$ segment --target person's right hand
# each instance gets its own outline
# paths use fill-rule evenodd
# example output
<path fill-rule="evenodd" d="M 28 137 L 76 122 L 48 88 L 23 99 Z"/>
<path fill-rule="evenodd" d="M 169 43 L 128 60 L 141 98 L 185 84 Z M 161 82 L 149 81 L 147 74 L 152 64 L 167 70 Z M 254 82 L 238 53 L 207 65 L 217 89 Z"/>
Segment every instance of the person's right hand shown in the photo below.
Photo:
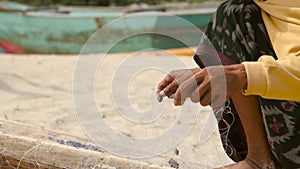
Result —
<path fill-rule="evenodd" d="M 185 81 L 190 78 L 194 76 L 194 74 L 200 70 L 202 70 L 199 68 L 195 68 L 191 69 L 183 69 L 171 71 L 168 75 L 166 75 L 162 81 L 159 84 L 157 88 L 157 93 L 158 95 L 163 92 L 164 95 L 170 98 L 177 90 L 180 85 Z M 161 102 L 160 98 L 159 101 Z"/>
<path fill-rule="evenodd" d="M 171 72 L 159 83 L 157 92 L 158 96 L 158 101 L 161 101 L 163 96 L 168 96 L 169 98 L 174 95 L 173 99 L 175 106 L 183 105 L 186 99 L 189 98 L 195 103 L 201 102 L 199 103 L 203 106 L 210 105 L 214 107 L 218 107 L 219 106 L 229 99 L 236 93 L 242 90 L 246 89 L 247 83 L 247 77 L 244 65 L 242 64 L 236 64 L 234 65 L 228 65 L 210 66 L 203 69 L 198 68 L 177 70 Z"/>

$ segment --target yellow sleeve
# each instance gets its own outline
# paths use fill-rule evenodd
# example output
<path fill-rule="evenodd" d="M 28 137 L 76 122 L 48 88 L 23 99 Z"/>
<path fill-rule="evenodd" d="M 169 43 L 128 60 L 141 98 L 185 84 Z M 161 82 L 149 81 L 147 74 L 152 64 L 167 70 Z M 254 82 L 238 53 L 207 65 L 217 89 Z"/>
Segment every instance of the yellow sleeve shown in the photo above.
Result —
<path fill-rule="evenodd" d="M 300 58 L 295 56 L 284 57 L 280 59 L 276 60 L 271 56 L 261 56 L 257 62 L 243 62 L 246 70 L 248 83 L 247 88 L 245 91 L 245 95 L 259 95 L 265 98 L 274 99 L 300 101 Z"/>

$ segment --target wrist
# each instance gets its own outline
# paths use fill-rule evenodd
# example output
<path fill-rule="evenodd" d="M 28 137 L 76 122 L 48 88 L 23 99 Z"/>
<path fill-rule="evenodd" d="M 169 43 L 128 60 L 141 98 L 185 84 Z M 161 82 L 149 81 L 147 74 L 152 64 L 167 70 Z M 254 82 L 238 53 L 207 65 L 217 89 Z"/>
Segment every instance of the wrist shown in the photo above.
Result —
<path fill-rule="evenodd" d="M 227 70 L 227 72 L 233 76 L 232 80 L 234 80 L 237 85 L 236 84 L 237 89 L 244 90 L 246 90 L 247 86 L 247 75 L 246 70 L 243 64 L 235 64 L 233 65 L 229 65 L 225 66 Z"/>
<path fill-rule="evenodd" d="M 239 84 L 241 90 L 246 90 L 247 88 L 247 75 L 245 67 L 243 64 L 237 64 L 237 71 L 238 69 L 237 73 L 238 72 L 237 76 Z"/>

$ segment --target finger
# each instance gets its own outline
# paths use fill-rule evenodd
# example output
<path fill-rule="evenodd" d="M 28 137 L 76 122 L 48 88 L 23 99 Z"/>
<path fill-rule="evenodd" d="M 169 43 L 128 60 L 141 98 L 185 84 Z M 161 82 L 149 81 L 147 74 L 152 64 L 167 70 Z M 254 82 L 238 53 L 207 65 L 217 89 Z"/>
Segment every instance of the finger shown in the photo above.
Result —
<path fill-rule="evenodd" d="M 191 100 L 193 103 L 197 103 L 200 102 L 200 98 L 199 87 L 197 87 L 191 94 L 190 96 Z"/>
<path fill-rule="evenodd" d="M 188 79 L 194 75 L 192 70 L 188 69 L 189 70 L 184 70 L 184 72 L 179 75 L 175 76 L 174 76 L 176 81 L 177 81 L 178 84 L 180 84 L 184 82 L 184 81 Z"/>
<path fill-rule="evenodd" d="M 222 106 L 222 104 L 227 100 L 222 99 L 222 96 L 218 94 L 213 96 L 210 104 L 212 108 L 220 108 L 218 107 Z"/>
<path fill-rule="evenodd" d="M 173 83 L 171 82 L 175 80 L 174 79 L 169 73 L 168 75 L 164 77 L 164 78 L 158 85 L 157 89 L 157 93 L 158 93 L 166 87 L 171 83 Z"/>
<path fill-rule="evenodd" d="M 223 98 L 222 100 L 220 95 L 213 95 L 211 90 L 210 90 L 202 96 L 200 100 L 200 104 L 203 106 L 205 106 L 209 105 L 213 108 L 218 108 L 226 101 L 223 101 Z"/>
<path fill-rule="evenodd" d="M 203 94 L 200 99 L 200 103 L 202 106 L 206 106 L 210 105 L 211 101 L 211 90 L 207 91 L 205 94 L 204 92 L 204 96 Z"/>
<path fill-rule="evenodd" d="M 175 106 L 178 106 L 183 105 L 186 99 L 187 98 L 182 98 L 182 97 L 179 90 L 177 90 L 175 94 L 173 96 L 173 101 Z"/>
<path fill-rule="evenodd" d="M 191 92 L 195 89 L 197 88 L 197 83 L 194 77 L 194 76 L 190 78 L 182 83 L 178 88 L 174 95 L 174 103 L 177 107 L 177 105 L 182 105 L 187 97 L 189 97 Z"/>
<path fill-rule="evenodd" d="M 176 106 L 180 106 L 184 104 L 186 99 L 182 98 L 184 99 L 179 98 L 181 99 L 175 99 L 173 100 L 174 102 L 175 107 Z"/>
<path fill-rule="evenodd" d="M 205 106 L 209 104 L 210 104 L 211 92 L 211 86 L 210 81 L 209 79 L 205 79 L 198 87 L 198 91 L 197 92 L 199 93 L 193 93 L 193 96 L 192 94 L 191 99 L 195 99 L 196 102 L 196 99 L 199 99 L 201 105 Z M 196 95 L 198 94 L 199 96 L 197 97 Z"/>
<path fill-rule="evenodd" d="M 210 83 L 206 82 L 201 83 L 199 86 L 196 91 L 195 89 L 191 95 L 191 100 L 195 103 L 200 102 L 201 105 L 205 106 L 209 105 L 214 108 L 217 108 L 221 106 L 226 100 L 223 92 L 219 91 L 218 92 L 216 88 L 211 88 L 211 87 Z"/>
<path fill-rule="evenodd" d="M 163 98 L 163 97 L 167 96 L 169 98 L 173 98 L 173 96 L 176 91 L 178 87 L 178 85 L 176 81 L 174 79 L 174 81 L 158 93 L 157 94 L 156 93 L 158 102 L 162 102 Z"/>
<path fill-rule="evenodd" d="M 216 108 L 218 108 L 224 104 L 228 99 L 226 96 L 227 92 L 226 94 L 226 91 L 224 92 L 223 88 L 212 88 L 215 90 L 212 90 L 212 94 L 211 107 Z"/>
<path fill-rule="evenodd" d="M 224 101 L 225 103 L 226 94 L 225 96 L 223 91 L 219 89 L 218 85 L 216 85 L 212 86 L 211 82 L 209 80 L 205 80 L 204 82 L 200 84 L 198 88 L 199 88 L 200 100 L 201 105 L 205 106 L 209 105 L 214 108 L 217 108 L 223 104 Z M 191 100 L 192 98 L 197 96 L 191 96 Z M 193 94 L 195 94 L 194 92 Z"/>
<path fill-rule="evenodd" d="M 166 96 L 170 97 L 171 95 L 175 93 L 178 87 L 178 85 L 176 81 L 174 80 L 173 82 L 163 89 L 164 92 Z"/>

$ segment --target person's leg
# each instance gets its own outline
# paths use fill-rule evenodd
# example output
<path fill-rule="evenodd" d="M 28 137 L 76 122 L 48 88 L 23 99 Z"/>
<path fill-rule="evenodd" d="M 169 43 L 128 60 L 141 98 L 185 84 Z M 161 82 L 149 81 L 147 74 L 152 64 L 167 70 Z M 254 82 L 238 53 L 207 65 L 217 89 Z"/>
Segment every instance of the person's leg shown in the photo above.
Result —
<path fill-rule="evenodd" d="M 246 138 L 242 124 L 238 114 L 235 108 L 232 100 L 228 101 L 227 101 L 223 107 L 219 109 L 214 110 L 215 113 L 218 121 L 219 121 L 218 125 L 221 138 L 224 149 L 226 153 L 233 161 L 237 162 L 242 160 L 246 158 L 248 152 L 247 147 L 247 143 Z"/>
<path fill-rule="evenodd" d="M 272 169 L 280 166 L 283 168 L 300 168 L 300 158 L 299 154 L 300 150 L 300 103 L 298 102 L 282 100 L 273 100 L 260 98 L 253 96 L 245 96 L 241 93 L 237 93 L 232 99 L 235 107 L 242 122 L 247 139 L 248 145 L 248 154 L 245 160 L 232 165 L 226 166 L 221 168 L 236 169 L 242 168 L 245 169 L 250 168 L 257 169 L 261 168 L 264 169 Z M 274 155 L 278 161 L 271 161 L 275 160 Z"/>
<path fill-rule="evenodd" d="M 245 96 L 240 92 L 236 94 L 232 98 L 235 107 L 237 111 L 243 126 L 247 141 L 248 145 L 248 153 L 246 158 L 242 161 L 235 164 L 224 167 L 222 168 L 235 169 L 241 169 L 239 168 L 248 169 L 257 169 L 261 168 L 266 169 L 276 169 L 275 164 L 273 161 L 273 157 L 268 143 L 263 119 L 262 114 L 260 108 L 260 103 L 257 96 Z"/>

